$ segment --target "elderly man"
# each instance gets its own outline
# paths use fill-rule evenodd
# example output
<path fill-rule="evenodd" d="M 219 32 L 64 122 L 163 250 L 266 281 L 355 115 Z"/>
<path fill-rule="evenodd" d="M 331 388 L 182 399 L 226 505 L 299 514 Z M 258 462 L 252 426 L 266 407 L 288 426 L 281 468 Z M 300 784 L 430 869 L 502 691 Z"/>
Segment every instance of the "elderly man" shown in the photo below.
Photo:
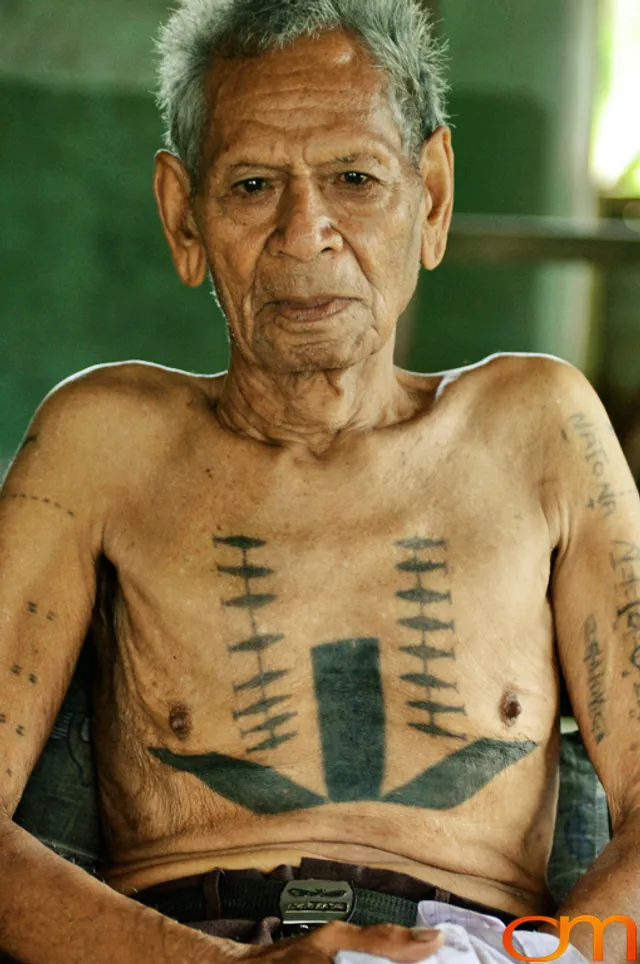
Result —
<path fill-rule="evenodd" d="M 406 924 L 465 921 L 499 928 L 521 915 L 632 914 L 640 903 L 640 505 L 629 471 L 599 399 L 579 371 L 547 356 L 497 356 L 470 367 L 439 374 L 412 374 L 393 365 L 395 324 L 414 293 L 420 265 L 433 270 L 443 258 L 452 209 L 452 148 L 443 113 L 440 53 L 416 0 L 184 0 L 162 33 L 162 101 L 174 150 L 157 155 L 154 192 L 179 277 L 196 287 L 210 274 L 232 338 L 228 372 L 206 377 L 139 363 L 99 367 L 67 381 L 45 399 L 7 478 L 1 501 L 0 947 L 26 964 L 210 964 L 240 959 L 321 964 L 340 951 L 362 951 L 409 963 L 437 954 L 446 928 L 413 932 Z M 98 658 L 94 731 L 102 810 L 111 861 L 104 884 L 49 852 L 10 820 L 56 715 L 89 628 Z M 557 802 L 559 668 L 564 672 L 584 742 L 609 795 L 613 840 L 561 909 L 551 907 L 545 879 Z M 624 934 L 610 933 L 607 961 L 625 959 Z M 570 939 L 592 960 L 591 935 L 577 927 Z"/>

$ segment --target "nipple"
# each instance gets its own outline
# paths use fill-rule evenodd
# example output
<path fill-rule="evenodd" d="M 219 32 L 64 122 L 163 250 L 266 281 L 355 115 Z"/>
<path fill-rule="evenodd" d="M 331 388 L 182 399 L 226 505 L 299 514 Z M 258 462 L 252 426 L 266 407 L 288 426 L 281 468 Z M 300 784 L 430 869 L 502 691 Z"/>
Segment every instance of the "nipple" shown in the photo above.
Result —
<path fill-rule="evenodd" d="M 188 738 L 192 729 L 192 723 L 190 711 L 184 704 L 177 704 L 171 707 L 169 718 L 169 723 L 170 727 L 179 740 L 184 740 Z"/>
<path fill-rule="evenodd" d="M 517 718 L 522 712 L 522 707 L 516 693 L 512 691 L 506 691 L 503 696 L 500 703 L 500 714 L 502 721 L 508 726 L 513 726 Z"/>

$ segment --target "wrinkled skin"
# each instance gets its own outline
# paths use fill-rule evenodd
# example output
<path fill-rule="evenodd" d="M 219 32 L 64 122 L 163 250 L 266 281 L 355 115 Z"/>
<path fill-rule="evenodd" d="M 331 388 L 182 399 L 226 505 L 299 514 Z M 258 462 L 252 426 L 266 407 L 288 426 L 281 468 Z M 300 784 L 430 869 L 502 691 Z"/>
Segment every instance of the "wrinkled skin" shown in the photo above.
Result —
<path fill-rule="evenodd" d="M 443 257 L 451 215 L 453 162 L 449 128 L 439 128 L 423 145 L 420 173 L 405 156 L 381 75 L 354 39 L 340 32 L 329 32 L 314 40 L 301 39 L 287 49 L 255 58 L 225 61 L 214 68 L 207 88 L 213 116 L 205 153 L 206 174 L 195 202 L 190 204 L 190 182 L 180 161 L 164 151 L 157 156 L 155 189 L 176 268 L 186 285 L 200 285 L 209 267 L 232 334 L 231 362 L 217 414 L 228 428 L 262 440 L 275 440 L 316 452 L 324 451 L 340 433 L 392 423 L 408 407 L 407 393 L 399 386 L 392 364 L 396 323 L 415 290 L 420 263 L 432 270 Z M 348 300 L 340 312 L 319 322 L 295 323 L 282 315 L 273 301 L 334 293 Z"/>

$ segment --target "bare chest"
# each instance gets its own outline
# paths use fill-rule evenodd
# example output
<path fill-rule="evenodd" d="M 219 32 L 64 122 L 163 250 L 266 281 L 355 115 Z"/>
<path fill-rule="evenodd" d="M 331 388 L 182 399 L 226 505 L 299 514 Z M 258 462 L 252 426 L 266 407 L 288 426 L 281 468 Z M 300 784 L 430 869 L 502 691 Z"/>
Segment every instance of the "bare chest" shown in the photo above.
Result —
<path fill-rule="evenodd" d="M 129 719 L 129 730 L 178 767 L 181 755 L 206 754 L 224 783 L 230 761 L 273 768 L 297 786 L 321 799 L 378 799 L 415 779 L 416 759 L 427 765 L 454 751 L 493 753 L 495 766 L 509 766 L 513 752 L 527 752 L 549 733 L 555 713 L 552 630 L 546 590 L 550 568 L 547 528 L 524 480 L 510 477 L 499 463 L 478 451 L 421 453 L 411 441 L 380 452 L 350 455 L 330 466 L 297 466 L 287 459 L 238 459 L 224 451 L 214 465 L 199 457 L 170 472 L 122 517 L 113 549 L 117 576 L 112 653 L 104 662 L 114 679 L 120 718 Z M 505 761 L 495 759 L 493 741 L 504 741 Z M 446 780 L 447 793 L 456 793 L 456 780 Z"/>

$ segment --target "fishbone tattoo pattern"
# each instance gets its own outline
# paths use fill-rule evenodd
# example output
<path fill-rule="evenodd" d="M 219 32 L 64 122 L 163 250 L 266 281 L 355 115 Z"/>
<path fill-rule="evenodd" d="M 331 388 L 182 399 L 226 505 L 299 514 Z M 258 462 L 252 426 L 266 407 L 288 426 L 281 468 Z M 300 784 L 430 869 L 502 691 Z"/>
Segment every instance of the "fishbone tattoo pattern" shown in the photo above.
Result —
<path fill-rule="evenodd" d="M 454 808 L 480 791 L 498 774 L 532 752 L 539 744 L 530 740 L 510 741 L 480 738 L 456 750 L 404 784 L 384 793 L 382 789 L 386 767 L 385 710 L 380 662 L 380 640 L 375 637 L 335 639 L 312 647 L 311 664 L 326 793 L 322 795 L 296 782 L 268 765 L 219 753 L 179 754 L 162 747 L 149 747 L 149 752 L 167 767 L 194 775 L 213 791 L 257 814 L 275 814 L 316 807 L 330 802 L 373 801 L 427 809 L 444 810 Z M 252 611 L 274 599 L 273 595 L 252 593 L 249 581 L 273 572 L 249 565 L 247 552 L 264 547 L 264 541 L 239 535 L 214 541 L 229 546 L 243 551 L 241 567 L 220 567 L 220 572 L 245 579 L 245 594 L 225 602 Z M 444 541 L 415 538 L 397 544 L 415 554 L 401 565 L 400 572 L 428 572 L 432 561 L 414 558 L 417 552 L 446 548 Z M 456 703 L 451 710 L 439 709 L 445 704 L 423 705 L 421 700 L 417 708 L 428 712 L 429 720 L 416 727 L 430 734 L 465 740 L 467 736 L 446 729 L 435 722 L 437 714 L 446 712 L 465 713 Z M 260 653 L 283 637 L 259 636 L 252 621 L 252 636 L 230 647 L 232 651 Z M 422 608 L 420 617 L 407 617 L 402 624 L 421 633 L 446 631 L 424 616 Z M 237 712 L 242 716 L 268 712 L 283 699 L 261 696 L 259 701 Z M 447 657 L 447 651 L 431 647 L 422 637 L 420 645 L 407 650 L 422 660 Z M 400 598 L 423 605 L 436 601 L 421 584 L 417 589 L 406 590 Z M 257 674 L 246 682 L 262 688 L 261 678 L 266 672 L 259 661 Z M 270 728 L 267 717 L 259 726 L 274 736 L 279 717 L 271 718 L 274 728 Z M 426 680 L 408 679 L 423 688 Z M 430 677 L 427 672 L 408 676 Z"/>
<path fill-rule="evenodd" d="M 466 741 L 467 735 L 442 726 L 437 720 L 446 714 L 465 714 L 465 707 L 458 703 L 444 703 L 433 698 L 433 691 L 447 689 L 457 691 L 457 683 L 444 680 L 430 671 L 429 661 L 446 659 L 455 660 L 454 648 L 443 649 L 433 645 L 432 634 L 455 633 L 454 621 L 445 621 L 431 611 L 427 614 L 425 607 L 445 603 L 451 604 L 451 593 L 427 588 L 423 583 L 424 574 L 446 573 L 448 564 L 439 557 L 448 549 L 445 540 L 415 538 L 399 541 L 396 546 L 411 553 L 411 558 L 402 561 L 395 567 L 399 572 L 415 574 L 416 585 L 408 590 L 402 590 L 396 593 L 397 598 L 419 605 L 419 615 L 399 619 L 398 624 L 420 634 L 419 644 L 401 646 L 400 650 L 422 661 L 421 672 L 406 673 L 400 678 L 424 690 L 425 699 L 408 701 L 410 707 L 426 712 L 428 721 L 410 722 L 409 726 L 431 735 Z M 429 558 L 420 558 L 425 552 L 429 552 Z"/>
<path fill-rule="evenodd" d="M 244 681 L 234 684 L 236 694 L 250 693 L 253 701 L 233 713 L 236 722 L 263 715 L 262 721 L 246 730 L 240 730 L 242 737 L 258 738 L 263 734 L 267 734 L 266 738 L 248 748 L 248 754 L 275 748 L 297 736 L 297 731 L 279 732 L 277 731 L 297 715 L 294 710 L 271 715 L 271 710 L 291 698 L 290 694 L 268 694 L 268 687 L 288 674 L 290 670 L 284 669 L 266 670 L 264 663 L 263 651 L 284 639 L 283 634 L 260 634 L 257 629 L 256 612 L 271 603 L 276 597 L 272 594 L 253 592 L 252 581 L 273 575 L 273 569 L 249 563 L 248 553 L 266 546 L 264 541 L 243 536 L 234 536 L 226 538 L 214 538 L 214 545 L 234 548 L 242 553 L 241 566 L 217 566 L 218 572 L 244 582 L 244 594 L 223 601 L 224 606 L 246 609 L 249 618 L 251 635 L 228 648 L 230 653 L 254 653 L 256 658 L 256 673 Z M 253 699 L 254 691 L 258 691 L 258 699 Z"/>

